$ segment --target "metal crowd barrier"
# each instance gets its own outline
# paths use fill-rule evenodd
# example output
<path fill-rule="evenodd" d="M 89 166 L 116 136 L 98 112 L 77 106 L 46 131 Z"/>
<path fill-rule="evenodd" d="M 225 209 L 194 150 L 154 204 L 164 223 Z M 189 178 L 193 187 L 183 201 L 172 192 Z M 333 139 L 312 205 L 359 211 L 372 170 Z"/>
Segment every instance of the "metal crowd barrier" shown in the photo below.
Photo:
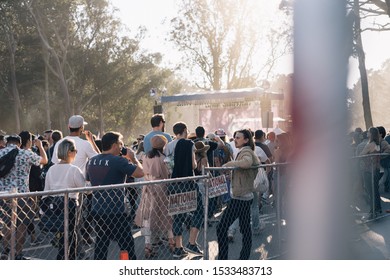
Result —
<path fill-rule="evenodd" d="M 132 225 L 132 231 L 137 259 L 172 259 L 172 244 L 170 244 L 171 236 L 166 231 L 173 223 L 171 218 L 178 213 L 191 212 L 196 205 L 189 206 L 193 201 L 186 204 L 191 195 L 185 196 L 181 193 L 172 193 L 172 186 L 181 186 L 188 191 L 194 190 L 194 181 L 196 189 L 202 194 L 203 208 L 203 234 L 199 234 L 199 242 L 203 250 L 203 257 L 191 256 L 187 258 L 195 259 L 217 259 L 218 245 L 215 229 L 218 225 L 209 219 L 210 199 L 210 192 L 214 192 L 214 198 L 219 204 L 219 211 L 214 211 L 212 219 L 219 220 L 228 202 L 229 194 L 224 193 L 219 195 L 210 185 L 211 178 L 223 174 L 226 178 L 226 185 L 229 186 L 231 173 L 235 168 L 212 167 L 204 169 L 201 176 L 153 181 L 144 181 L 125 184 L 89 187 L 74 189 L 28 193 L 0 193 L 0 201 L 7 201 L 11 207 L 11 216 L 6 217 L 7 213 L 0 208 L 0 230 L 10 225 L 11 239 L 9 259 L 15 259 L 16 227 L 18 220 L 18 200 L 23 199 L 57 195 L 63 195 L 63 230 L 64 259 L 69 259 L 69 252 L 70 242 L 69 238 L 70 210 L 67 206 L 70 200 L 69 194 L 78 193 L 84 198 L 89 194 L 96 195 L 98 191 L 123 196 L 127 204 L 126 212 L 129 217 L 129 223 L 133 223 L 134 217 L 138 218 L 143 212 L 148 213 L 155 212 L 162 217 L 167 217 L 158 212 L 167 211 L 167 207 L 161 199 L 156 199 L 154 192 L 160 188 L 164 191 L 171 191 L 171 202 L 168 210 L 172 212 L 167 221 L 157 221 L 157 226 L 144 224 L 151 217 L 147 217 L 137 225 Z M 288 221 L 286 215 L 285 202 L 285 190 L 288 182 L 287 175 L 279 171 L 286 169 L 289 163 L 281 164 L 265 164 L 254 168 L 272 167 L 273 171 L 272 201 L 258 197 L 263 204 L 259 220 L 265 221 L 265 226 L 258 236 L 253 236 L 253 242 L 250 259 L 273 259 L 282 257 L 287 250 L 286 245 Z M 38 235 L 44 236 L 44 243 L 34 247 L 27 239 L 23 251 L 26 256 L 42 259 L 55 259 L 58 252 L 56 233 L 42 225 L 42 211 L 38 211 L 34 221 L 35 230 Z M 88 221 L 88 212 L 92 210 L 85 206 L 85 201 L 81 200 L 81 204 L 78 208 L 77 232 L 76 237 L 78 245 L 76 259 L 93 259 L 94 248 L 97 237 L 96 229 L 97 225 L 94 220 L 89 228 L 90 240 L 86 240 L 80 230 Z M 371 207 L 375 207 L 374 197 L 375 193 L 375 158 L 384 154 L 373 154 L 365 156 L 354 157 L 353 160 L 371 157 Z M 182 233 L 184 246 L 188 241 L 190 222 L 193 216 L 186 214 L 183 224 Z M 118 259 L 120 248 L 115 243 L 110 244 L 107 259 Z M 242 242 L 234 242 L 228 246 L 231 248 L 229 258 L 238 258 L 235 256 L 241 249 Z M 146 235 L 150 237 L 152 248 L 156 254 L 147 255 L 144 248 Z M 123 191 L 132 189 L 135 196 L 135 207 L 130 202 L 129 193 Z M 383 217 L 374 212 L 371 218 L 360 221 L 364 223 Z M 108 192 L 113 190 L 120 190 L 124 192 Z M 0 253 L 3 248 L 0 244 Z M 138 212 L 134 213 L 136 207 Z"/>
<path fill-rule="evenodd" d="M 360 182 L 362 186 L 366 192 L 367 200 L 370 200 L 369 204 L 369 213 L 363 213 L 366 214 L 363 218 L 361 222 L 366 223 L 379 219 L 386 217 L 388 215 L 382 215 L 375 210 L 376 206 L 375 197 L 377 192 L 379 192 L 379 185 L 380 177 L 378 173 L 380 170 L 380 168 L 383 168 L 383 171 L 386 172 L 390 171 L 390 169 L 386 168 L 381 167 L 379 163 L 380 158 L 384 156 L 390 156 L 390 154 L 382 153 L 377 153 L 373 154 L 369 154 L 360 156 L 356 156 L 351 158 L 352 161 L 357 161 L 357 165 L 353 167 L 356 169 L 351 171 L 356 171 L 359 177 L 363 172 L 363 176 L 365 176 L 364 172 L 370 173 L 370 182 L 370 186 L 365 186 L 364 177 L 361 179 L 364 181 Z M 367 160 L 368 158 L 370 161 L 370 172 L 364 169 L 361 165 L 361 160 Z M 376 180 L 375 176 L 379 176 Z M 387 176 L 390 176 L 389 172 Z"/>

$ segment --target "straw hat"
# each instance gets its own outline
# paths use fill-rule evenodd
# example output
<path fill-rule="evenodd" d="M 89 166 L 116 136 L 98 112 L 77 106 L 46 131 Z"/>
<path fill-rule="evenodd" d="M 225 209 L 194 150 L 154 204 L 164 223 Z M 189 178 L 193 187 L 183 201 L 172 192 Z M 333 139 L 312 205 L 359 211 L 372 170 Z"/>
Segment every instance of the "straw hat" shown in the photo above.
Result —
<path fill-rule="evenodd" d="M 188 137 L 186 138 L 193 140 L 195 140 L 197 138 L 196 133 L 192 132 L 188 135 Z"/>
<path fill-rule="evenodd" d="M 168 142 L 166 137 L 162 135 L 156 135 L 152 137 L 150 141 L 151 141 L 152 148 L 159 149 L 163 149 L 167 142 Z"/>
<path fill-rule="evenodd" d="M 195 143 L 196 153 L 201 153 L 206 152 L 208 151 L 210 147 L 209 145 L 205 145 L 202 141 L 199 141 Z"/>

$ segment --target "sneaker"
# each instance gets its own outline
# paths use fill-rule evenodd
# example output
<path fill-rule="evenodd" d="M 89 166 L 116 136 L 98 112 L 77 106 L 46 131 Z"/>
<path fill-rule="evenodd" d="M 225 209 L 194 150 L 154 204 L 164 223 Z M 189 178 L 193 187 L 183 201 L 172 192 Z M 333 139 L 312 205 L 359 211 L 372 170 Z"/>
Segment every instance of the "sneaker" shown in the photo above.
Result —
<path fill-rule="evenodd" d="M 176 258 L 182 258 L 187 256 L 189 254 L 182 248 L 175 248 L 174 250 L 173 257 Z"/>
<path fill-rule="evenodd" d="M 139 225 L 133 224 L 131 228 L 132 233 L 134 233 L 139 231 L 143 228 L 138 226 Z"/>
<path fill-rule="evenodd" d="M 214 223 L 219 222 L 220 219 L 217 217 L 213 216 L 209 218 L 208 217 L 208 221 L 211 223 Z"/>
<path fill-rule="evenodd" d="M 9 255 L 5 253 L 1 253 L 0 256 L 0 260 L 8 260 L 9 259 Z"/>
<path fill-rule="evenodd" d="M 30 258 L 26 257 L 21 254 L 15 256 L 15 260 L 30 260 Z"/>
<path fill-rule="evenodd" d="M 191 244 L 189 242 L 185 248 L 186 250 L 187 251 L 193 254 L 199 255 L 203 255 L 203 251 L 201 251 L 198 245 L 199 244 Z"/>

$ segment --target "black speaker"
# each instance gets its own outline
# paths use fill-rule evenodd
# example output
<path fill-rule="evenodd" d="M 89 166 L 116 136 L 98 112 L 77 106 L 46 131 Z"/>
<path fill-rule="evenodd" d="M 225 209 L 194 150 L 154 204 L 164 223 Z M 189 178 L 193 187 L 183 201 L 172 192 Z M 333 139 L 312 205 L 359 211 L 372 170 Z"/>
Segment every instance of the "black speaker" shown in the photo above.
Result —
<path fill-rule="evenodd" d="M 162 105 L 155 105 L 153 106 L 154 114 L 162 114 L 163 112 Z"/>

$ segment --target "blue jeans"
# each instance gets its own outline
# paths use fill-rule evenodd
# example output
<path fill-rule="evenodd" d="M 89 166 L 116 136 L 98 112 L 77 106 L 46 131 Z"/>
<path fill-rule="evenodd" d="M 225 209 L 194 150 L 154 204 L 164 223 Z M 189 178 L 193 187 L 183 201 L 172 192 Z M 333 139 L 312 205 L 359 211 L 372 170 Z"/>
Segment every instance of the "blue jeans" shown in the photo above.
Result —
<path fill-rule="evenodd" d="M 228 203 L 227 207 L 223 213 L 220 221 L 217 227 L 217 232 L 218 246 L 219 250 L 218 257 L 219 260 L 227 260 L 228 258 L 229 243 L 228 242 L 228 230 L 230 225 L 238 218 L 239 220 L 240 231 L 242 235 L 242 247 L 239 259 L 242 260 L 248 260 L 251 252 L 252 242 L 252 234 L 250 222 L 251 218 L 251 200 L 247 201 L 243 200 L 231 199 Z"/>

